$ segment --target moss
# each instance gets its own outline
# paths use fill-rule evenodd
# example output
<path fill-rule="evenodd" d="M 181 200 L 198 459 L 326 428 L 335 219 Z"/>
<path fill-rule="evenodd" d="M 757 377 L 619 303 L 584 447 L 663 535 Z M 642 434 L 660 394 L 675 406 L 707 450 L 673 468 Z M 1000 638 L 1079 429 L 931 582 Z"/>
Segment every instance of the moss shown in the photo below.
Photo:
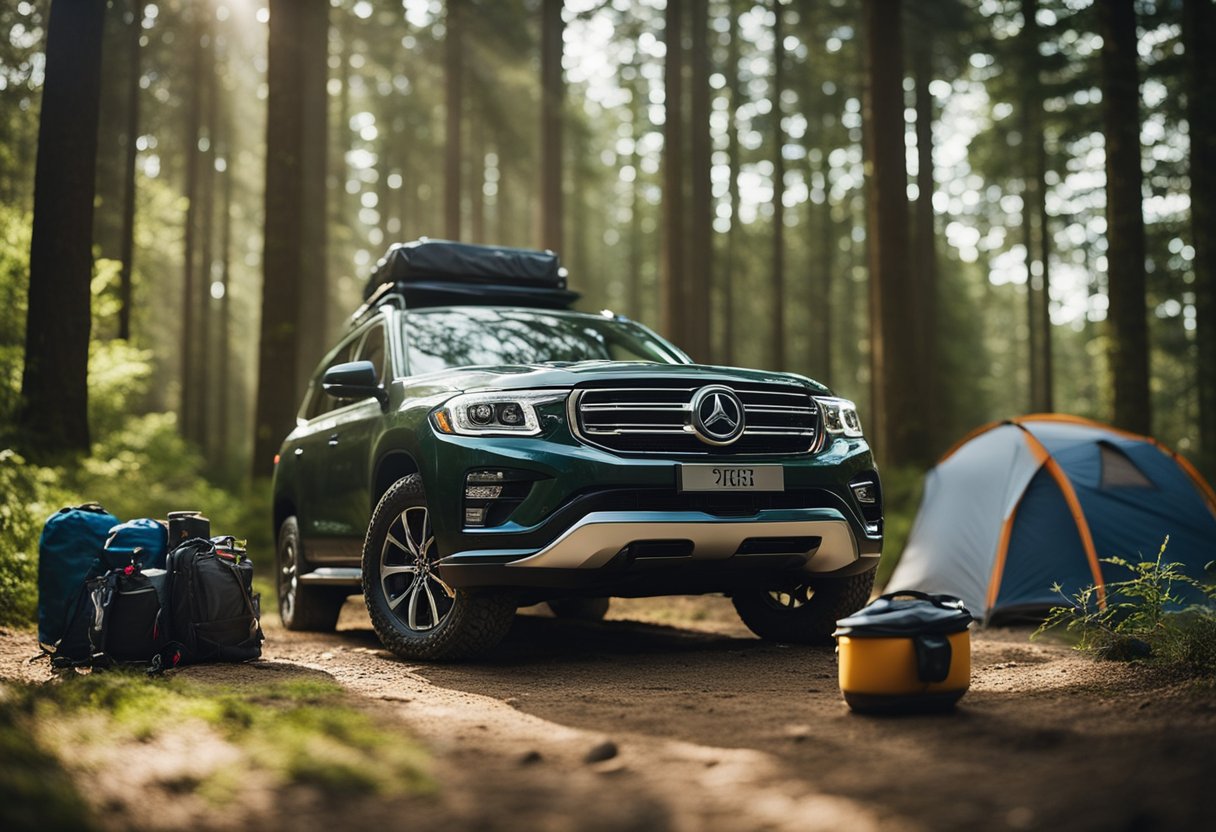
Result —
<path fill-rule="evenodd" d="M 115 670 L 67 677 L 57 683 L 15 689 L 13 701 L 30 716 L 29 725 L 57 725 L 80 743 L 146 742 L 173 731 L 208 729 L 238 750 L 243 760 L 181 787 L 216 801 L 228 800 L 245 772 L 260 771 L 280 786 L 302 785 L 332 792 L 390 795 L 428 794 L 435 790 L 426 752 L 397 726 L 386 729 L 357 707 L 348 693 L 332 680 L 313 676 L 263 682 L 238 673 L 221 683 L 191 679 L 189 673 L 150 678 L 138 670 Z M 47 755 L 48 764 L 58 766 L 53 755 Z"/>

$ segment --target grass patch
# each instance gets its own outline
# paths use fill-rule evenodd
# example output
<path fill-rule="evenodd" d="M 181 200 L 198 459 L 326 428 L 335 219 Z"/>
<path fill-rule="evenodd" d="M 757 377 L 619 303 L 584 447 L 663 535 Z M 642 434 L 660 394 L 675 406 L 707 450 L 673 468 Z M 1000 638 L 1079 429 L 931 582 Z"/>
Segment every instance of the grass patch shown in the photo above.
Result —
<path fill-rule="evenodd" d="M 270 681 L 248 680 L 248 673 L 220 682 L 199 681 L 183 673 L 153 678 L 133 669 L 72 675 L 47 685 L 10 687 L 0 709 L 0 795 L 4 796 L 0 828 L 29 828 L 35 824 L 1 822 L 8 818 L 45 817 L 51 806 L 65 814 L 62 826 L 87 828 L 87 816 L 64 769 L 85 756 L 81 751 L 151 743 L 163 736 L 185 731 L 196 737 L 209 735 L 235 749 L 238 760 L 208 770 L 204 765 L 185 782 L 162 781 L 159 785 L 172 792 L 189 791 L 217 803 L 226 803 L 251 775 L 275 788 L 305 785 L 333 795 L 357 794 L 390 797 L 431 794 L 435 789 L 426 752 L 399 728 L 382 726 L 353 704 L 351 696 L 330 679 L 311 677 Z"/>

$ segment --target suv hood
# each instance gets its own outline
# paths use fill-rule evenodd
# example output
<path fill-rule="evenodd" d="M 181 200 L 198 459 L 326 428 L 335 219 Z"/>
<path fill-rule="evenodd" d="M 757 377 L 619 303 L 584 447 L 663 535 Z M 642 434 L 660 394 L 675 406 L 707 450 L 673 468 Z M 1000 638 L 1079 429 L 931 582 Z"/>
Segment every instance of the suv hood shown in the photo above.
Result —
<path fill-rule="evenodd" d="M 406 390 L 412 396 L 500 389 L 569 388 L 595 381 L 658 380 L 682 381 L 693 384 L 729 381 L 791 385 L 824 395 L 831 394 L 827 387 L 807 377 L 795 374 L 698 364 L 680 365 L 663 364 L 655 362 L 589 361 L 585 362 L 458 368 L 405 379 Z"/>

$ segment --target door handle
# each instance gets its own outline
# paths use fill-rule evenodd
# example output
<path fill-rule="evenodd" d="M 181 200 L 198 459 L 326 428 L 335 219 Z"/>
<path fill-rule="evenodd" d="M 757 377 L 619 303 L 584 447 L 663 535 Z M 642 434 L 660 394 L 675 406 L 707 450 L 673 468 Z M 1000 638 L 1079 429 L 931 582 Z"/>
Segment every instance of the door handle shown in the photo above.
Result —
<path fill-rule="evenodd" d="M 331 447 L 339 445 L 339 434 L 335 433 L 330 436 L 327 444 Z"/>

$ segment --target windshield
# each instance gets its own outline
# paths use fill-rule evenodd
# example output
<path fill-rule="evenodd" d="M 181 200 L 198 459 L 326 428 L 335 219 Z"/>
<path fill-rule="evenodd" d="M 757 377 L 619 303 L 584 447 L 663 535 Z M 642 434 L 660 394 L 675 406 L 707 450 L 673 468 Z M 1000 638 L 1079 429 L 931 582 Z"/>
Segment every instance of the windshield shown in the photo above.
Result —
<path fill-rule="evenodd" d="M 534 310 L 479 307 L 410 312 L 402 317 L 410 371 L 414 375 L 467 366 L 492 366 L 597 360 L 648 361 L 671 364 L 685 363 L 686 358 L 673 347 L 639 325 L 618 319 Z"/>

